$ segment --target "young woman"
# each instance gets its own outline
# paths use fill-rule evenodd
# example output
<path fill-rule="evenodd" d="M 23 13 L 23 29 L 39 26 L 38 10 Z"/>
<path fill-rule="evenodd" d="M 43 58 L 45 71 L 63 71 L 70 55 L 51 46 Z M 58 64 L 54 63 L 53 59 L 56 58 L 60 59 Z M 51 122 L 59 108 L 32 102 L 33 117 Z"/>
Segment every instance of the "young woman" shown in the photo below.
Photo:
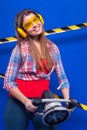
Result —
<path fill-rule="evenodd" d="M 65 99 L 69 99 L 69 83 L 66 76 L 61 60 L 61 58 L 59 50 L 57 46 L 51 41 L 47 39 L 44 35 L 44 31 L 43 24 L 44 26 L 44 21 L 41 15 L 31 10 L 25 9 L 17 14 L 15 20 L 15 29 L 18 42 L 14 49 L 13 49 L 7 69 L 5 76 L 4 84 L 4 88 L 8 91 L 9 94 L 7 103 L 5 111 L 5 122 L 6 130 L 27 130 L 29 121 L 30 120 L 32 121 L 35 128 L 35 130 L 54 130 L 57 128 L 50 126 L 45 126 L 42 121 L 41 119 L 41 115 L 37 115 L 33 114 L 37 111 L 41 111 L 42 112 L 43 110 L 41 105 L 38 107 L 33 105 L 32 100 L 34 98 L 41 97 L 42 93 L 46 90 L 50 90 L 50 79 L 51 73 L 55 70 L 57 75 L 60 86 L 58 89 L 61 90 L 63 95 Z"/>

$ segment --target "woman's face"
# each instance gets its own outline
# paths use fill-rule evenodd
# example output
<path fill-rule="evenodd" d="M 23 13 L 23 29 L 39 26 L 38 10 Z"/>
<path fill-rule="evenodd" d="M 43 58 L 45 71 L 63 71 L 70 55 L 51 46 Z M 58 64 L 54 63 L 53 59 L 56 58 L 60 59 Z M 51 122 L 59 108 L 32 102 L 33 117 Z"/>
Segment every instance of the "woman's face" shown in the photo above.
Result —
<path fill-rule="evenodd" d="M 42 32 L 42 27 L 43 25 L 39 18 L 35 15 L 36 14 L 31 13 L 29 15 L 24 17 L 23 24 L 24 29 L 26 30 L 29 35 L 33 36 L 37 36 L 41 34 Z"/>

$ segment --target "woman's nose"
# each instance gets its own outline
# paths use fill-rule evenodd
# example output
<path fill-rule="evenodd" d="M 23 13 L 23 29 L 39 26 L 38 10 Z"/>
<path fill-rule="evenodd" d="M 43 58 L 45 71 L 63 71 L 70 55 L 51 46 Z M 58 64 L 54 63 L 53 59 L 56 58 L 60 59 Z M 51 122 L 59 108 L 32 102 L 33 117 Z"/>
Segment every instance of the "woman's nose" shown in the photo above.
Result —
<path fill-rule="evenodd" d="M 38 24 L 34 22 L 33 23 L 32 21 L 32 25 L 35 26 Z"/>

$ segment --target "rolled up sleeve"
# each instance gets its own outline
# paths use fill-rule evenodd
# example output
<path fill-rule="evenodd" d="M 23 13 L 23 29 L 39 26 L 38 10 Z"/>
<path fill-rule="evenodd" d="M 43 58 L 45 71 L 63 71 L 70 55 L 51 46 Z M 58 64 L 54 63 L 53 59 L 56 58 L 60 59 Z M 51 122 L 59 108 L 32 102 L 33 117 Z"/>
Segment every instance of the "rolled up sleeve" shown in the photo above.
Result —
<path fill-rule="evenodd" d="M 58 48 L 56 46 L 56 50 L 54 55 L 55 63 L 55 69 L 58 79 L 59 83 L 59 87 L 56 89 L 60 89 L 58 90 L 68 87 L 70 87 L 70 85 L 67 77 L 65 72 L 61 58 L 60 52 Z"/>
<path fill-rule="evenodd" d="M 9 90 L 15 87 L 17 87 L 17 83 L 15 82 L 16 76 L 17 75 L 20 63 L 20 51 L 18 46 L 16 45 L 17 46 L 13 49 L 9 62 L 5 75 L 4 82 L 4 86 L 2 87 L 8 91 L 11 91 Z"/>

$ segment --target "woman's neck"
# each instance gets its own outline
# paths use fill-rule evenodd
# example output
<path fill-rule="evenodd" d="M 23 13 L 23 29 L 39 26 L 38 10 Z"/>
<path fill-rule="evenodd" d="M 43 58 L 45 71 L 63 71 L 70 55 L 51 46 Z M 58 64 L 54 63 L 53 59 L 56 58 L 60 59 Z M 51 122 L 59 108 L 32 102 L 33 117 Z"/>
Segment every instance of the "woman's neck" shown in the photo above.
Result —
<path fill-rule="evenodd" d="M 38 51 L 41 58 L 42 60 L 43 58 L 43 56 L 41 48 L 41 44 L 39 40 L 33 40 L 33 43 L 37 49 L 37 51 Z"/>
<path fill-rule="evenodd" d="M 31 36 L 31 39 L 34 41 L 39 41 L 39 36 Z"/>

